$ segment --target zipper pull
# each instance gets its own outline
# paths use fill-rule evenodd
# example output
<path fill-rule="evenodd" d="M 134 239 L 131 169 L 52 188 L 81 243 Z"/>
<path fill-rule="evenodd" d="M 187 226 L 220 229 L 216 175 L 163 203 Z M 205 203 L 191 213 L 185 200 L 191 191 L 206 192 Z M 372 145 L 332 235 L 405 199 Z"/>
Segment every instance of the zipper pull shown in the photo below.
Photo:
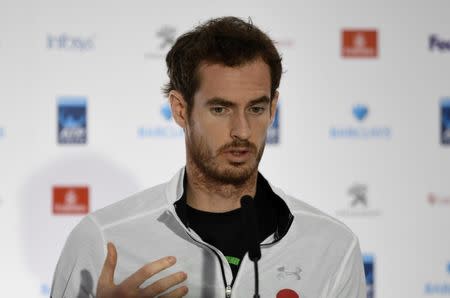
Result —
<path fill-rule="evenodd" d="M 227 285 L 225 291 L 226 296 L 224 297 L 228 298 L 231 298 L 231 290 L 232 290 L 231 286 Z"/>

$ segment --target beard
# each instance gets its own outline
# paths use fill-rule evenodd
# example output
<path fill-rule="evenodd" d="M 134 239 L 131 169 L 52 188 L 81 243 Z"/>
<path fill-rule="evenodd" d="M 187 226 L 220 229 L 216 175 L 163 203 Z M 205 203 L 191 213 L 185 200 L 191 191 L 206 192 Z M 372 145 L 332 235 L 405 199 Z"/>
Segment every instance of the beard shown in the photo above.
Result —
<path fill-rule="evenodd" d="M 257 171 L 259 163 L 263 154 L 265 146 L 265 137 L 263 143 L 258 147 L 254 144 L 246 140 L 235 139 L 235 140 L 222 146 L 214 153 L 207 145 L 204 137 L 199 137 L 194 134 L 190 134 L 190 137 L 186 137 L 186 145 L 188 158 L 192 161 L 204 177 L 220 184 L 229 184 L 237 186 L 245 184 Z M 221 158 L 221 156 L 224 152 L 234 148 L 245 149 L 249 151 L 252 157 L 245 162 L 231 162 Z"/>

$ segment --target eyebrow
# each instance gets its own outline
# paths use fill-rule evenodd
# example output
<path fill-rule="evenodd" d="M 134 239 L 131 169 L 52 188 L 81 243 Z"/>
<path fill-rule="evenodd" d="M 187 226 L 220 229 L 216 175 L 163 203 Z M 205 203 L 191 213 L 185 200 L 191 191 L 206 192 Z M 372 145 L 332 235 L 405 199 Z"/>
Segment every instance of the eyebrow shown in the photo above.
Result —
<path fill-rule="evenodd" d="M 226 107 L 231 107 L 236 105 L 235 103 L 223 98 L 218 97 L 214 97 L 208 100 L 207 99 L 206 105 L 210 106 L 217 105 L 218 105 Z M 270 103 L 270 98 L 265 95 L 264 95 L 260 97 L 252 100 L 248 103 L 248 107 L 256 104 L 265 103 Z"/>

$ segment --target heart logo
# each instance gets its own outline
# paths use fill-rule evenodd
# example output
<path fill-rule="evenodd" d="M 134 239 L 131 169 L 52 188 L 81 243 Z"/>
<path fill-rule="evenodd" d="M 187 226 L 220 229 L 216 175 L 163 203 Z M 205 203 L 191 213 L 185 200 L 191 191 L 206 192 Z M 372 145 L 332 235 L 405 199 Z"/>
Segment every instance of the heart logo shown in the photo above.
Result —
<path fill-rule="evenodd" d="M 353 111 L 352 111 L 354 116 L 357 120 L 362 121 L 367 117 L 369 110 L 368 112 L 368 107 L 364 105 L 357 105 L 353 107 Z"/>

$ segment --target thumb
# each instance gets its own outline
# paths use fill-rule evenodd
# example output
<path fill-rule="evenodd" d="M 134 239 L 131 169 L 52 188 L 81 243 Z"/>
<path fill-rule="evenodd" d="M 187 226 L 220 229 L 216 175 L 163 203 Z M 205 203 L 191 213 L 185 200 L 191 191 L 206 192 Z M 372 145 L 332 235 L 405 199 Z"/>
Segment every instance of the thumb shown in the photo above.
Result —
<path fill-rule="evenodd" d="M 109 242 L 107 245 L 107 254 L 105 260 L 99 280 L 99 284 L 103 284 L 112 285 L 114 282 L 114 272 L 116 267 L 117 261 L 117 252 L 115 247 L 113 243 Z"/>

